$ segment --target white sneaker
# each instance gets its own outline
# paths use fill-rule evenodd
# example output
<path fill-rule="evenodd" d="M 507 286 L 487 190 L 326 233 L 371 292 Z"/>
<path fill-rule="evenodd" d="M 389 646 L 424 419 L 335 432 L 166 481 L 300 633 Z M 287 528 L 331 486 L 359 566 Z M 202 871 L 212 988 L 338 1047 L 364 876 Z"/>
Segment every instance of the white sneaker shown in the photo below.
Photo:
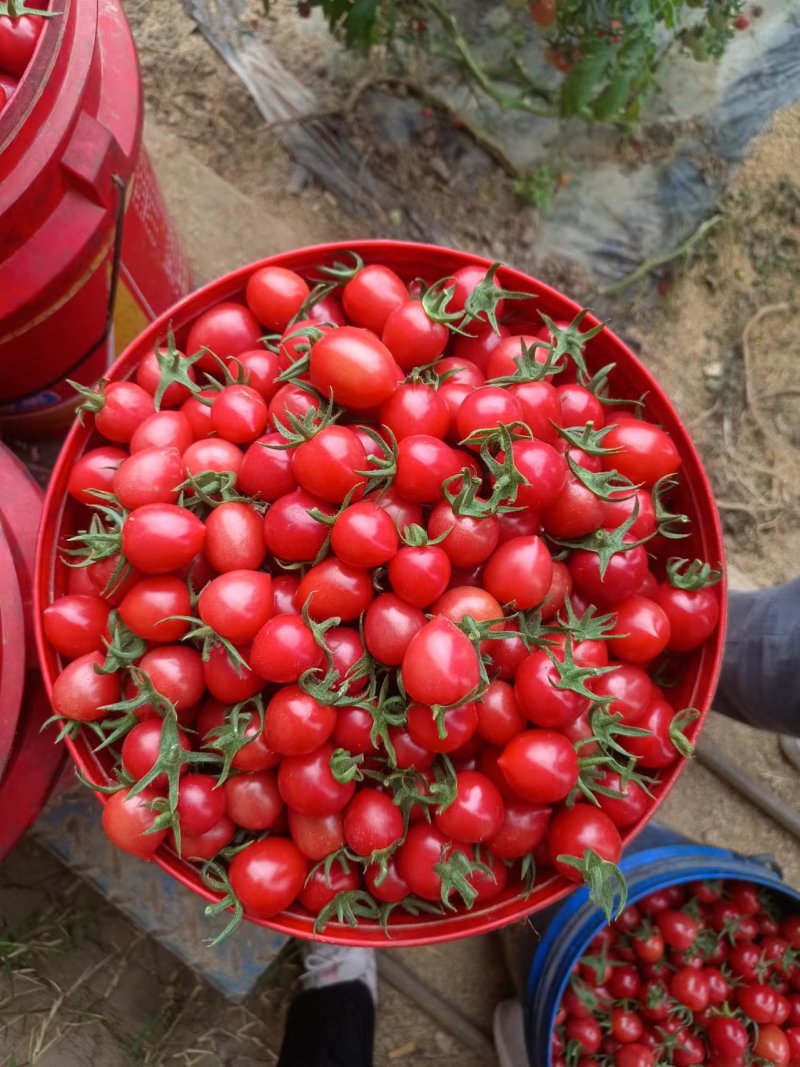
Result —
<path fill-rule="evenodd" d="M 527 1067 L 529 1061 L 526 1049 L 524 1026 L 524 1015 L 522 1005 L 516 997 L 498 1003 L 494 1013 L 493 1028 L 495 1047 L 501 1067 Z"/>
<path fill-rule="evenodd" d="M 321 988 L 332 984 L 358 980 L 364 982 L 371 994 L 373 1001 L 377 1006 L 377 966 L 375 950 L 322 943 L 305 946 L 304 955 L 304 972 L 300 980 L 305 989 Z"/>
<path fill-rule="evenodd" d="M 800 772 L 800 738 L 786 735 L 779 735 L 779 741 L 780 747 L 785 758 Z"/>

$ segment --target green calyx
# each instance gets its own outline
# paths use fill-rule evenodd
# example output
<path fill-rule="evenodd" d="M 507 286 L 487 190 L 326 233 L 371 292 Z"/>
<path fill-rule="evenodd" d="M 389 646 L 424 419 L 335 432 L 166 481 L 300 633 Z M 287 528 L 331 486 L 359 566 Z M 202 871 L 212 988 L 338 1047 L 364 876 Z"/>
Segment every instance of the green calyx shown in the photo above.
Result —
<path fill-rule="evenodd" d="M 550 678 L 550 683 L 555 689 L 568 690 L 593 702 L 604 703 L 610 701 L 611 697 L 599 697 L 587 687 L 586 682 L 618 669 L 614 666 L 608 667 L 582 667 L 576 663 L 573 652 L 573 637 L 568 634 L 560 658 L 553 649 L 545 645 L 543 650 L 551 661 L 558 677 L 556 679 Z"/>
<path fill-rule="evenodd" d="M 686 708 L 676 713 L 669 726 L 669 737 L 671 742 L 681 756 L 685 758 L 690 758 L 694 755 L 695 749 L 693 744 L 685 735 L 686 728 L 700 717 L 700 712 L 694 708 Z"/>
<path fill-rule="evenodd" d="M 603 579 L 611 559 L 617 553 L 628 551 L 647 542 L 653 535 L 633 541 L 625 541 L 625 537 L 637 519 L 639 512 L 639 504 L 638 499 L 634 497 L 634 505 L 630 516 L 618 527 L 610 531 L 601 528 L 583 538 L 573 540 L 550 537 L 553 542 L 564 547 L 589 551 L 596 553 L 599 558 L 599 569 L 601 581 Z"/>
<path fill-rule="evenodd" d="M 263 732 L 264 722 L 264 706 L 262 696 L 258 694 L 230 707 L 222 724 L 209 731 L 202 740 L 203 748 L 222 755 L 222 766 L 217 777 L 217 787 L 221 787 L 230 775 L 233 759 L 240 750 Z M 247 734 L 247 728 L 255 721 L 259 725 L 256 734 Z"/>
<path fill-rule="evenodd" d="M 418 805 L 426 811 L 437 802 L 429 791 L 427 782 L 423 776 L 413 768 L 402 769 L 396 768 L 383 776 L 383 782 L 386 788 L 391 792 L 393 801 L 403 814 L 404 820 L 408 819 L 411 810 Z"/>
<path fill-rule="evenodd" d="M 534 294 L 503 289 L 493 283 L 498 270 L 504 265 L 495 261 L 487 271 L 485 277 L 472 291 L 467 298 L 464 305 L 464 317 L 461 324 L 462 329 L 466 323 L 481 319 L 487 321 L 495 333 L 499 332 L 499 324 L 497 318 L 497 307 L 501 301 L 512 300 L 531 300 L 535 298 Z"/>
<path fill-rule="evenodd" d="M 192 616 L 170 616 L 169 619 L 179 620 L 189 623 L 191 628 L 181 637 L 181 641 L 191 641 L 199 645 L 203 662 L 208 662 L 212 649 L 220 646 L 224 648 L 231 666 L 239 672 L 241 667 L 249 671 L 249 666 L 231 641 L 219 634 L 199 618 Z"/>
<path fill-rule="evenodd" d="M 463 312 L 447 312 L 447 306 L 455 293 L 455 283 L 448 277 L 439 280 L 426 289 L 422 294 L 421 301 L 423 309 L 428 318 L 433 322 L 447 326 L 452 331 L 466 336 L 466 332 L 457 324 L 463 321 Z"/>
<path fill-rule="evenodd" d="M 690 523 L 690 519 L 684 514 L 670 511 L 666 504 L 666 499 L 669 495 L 678 485 L 677 478 L 668 474 L 657 481 L 651 491 L 658 534 L 668 539 L 681 539 L 689 536 L 689 532 L 686 528 Z"/>
<path fill-rule="evenodd" d="M 205 886 L 212 891 L 221 894 L 220 900 L 209 904 L 205 907 L 204 911 L 207 916 L 217 915 L 226 910 L 231 909 L 233 913 L 229 922 L 217 936 L 206 943 L 213 948 L 231 935 L 238 927 L 242 921 L 244 913 L 243 905 L 234 891 L 230 882 L 226 869 L 220 864 L 212 860 L 207 860 L 201 870 L 201 878 Z"/>
<path fill-rule="evenodd" d="M 615 368 L 617 363 L 611 363 L 601 367 L 592 377 L 579 371 L 578 376 L 579 384 L 598 398 L 605 407 L 631 407 L 639 414 L 644 406 L 647 393 L 635 401 L 625 398 L 613 398 L 609 392 L 609 377 Z"/>
<path fill-rule="evenodd" d="M 452 762 L 447 755 L 441 754 L 437 757 L 434 767 L 435 782 L 429 787 L 429 793 L 436 804 L 436 813 L 440 814 L 450 807 L 457 797 L 457 777 Z"/>
<path fill-rule="evenodd" d="M 205 506 L 213 509 L 224 503 L 233 502 L 247 503 L 257 508 L 265 506 L 260 502 L 239 493 L 236 488 L 237 476 L 235 471 L 222 471 L 207 470 L 191 474 L 177 487 L 179 491 L 178 505 L 193 511 Z"/>
<path fill-rule="evenodd" d="M 67 382 L 83 400 L 74 408 L 78 420 L 82 423 L 84 413 L 95 414 L 102 410 L 105 404 L 105 389 L 108 383 L 108 379 L 102 378 L 97 381 L 96 387 L 88 387 L 68 378 Z"/>
<path fill-rule="evenodd" d="M 294 328 L 287 334 L 282 336 L 281 341 L 285 342 L 302 339 L 304 343 L 300 345 L 295 345 L 295 349 L 301 354 L 291 365 L 278 375 L 278 380 L 284 382 L 294 381 L 309 371 L 310 359 L 309 355 L 311 347 L 324 336 L 324 332 L 318 325 L 306 325 Z"/>
<path fill-rule="evenodd" d="M 44 18 L 52 18 L 61 15 L 63 12 L 55 11 L 50 11 L 33 7 L 29 7 L 21 0 L 5 0 L 5 2 L 0 2 L 0 17 L 9 17 L 13 20 L 23 16 L 38 16 Z"/>
<path fill-rule="evenodd" d="M 318 914 L 314 923 L 314 932 L 319 933 L 332 921 L 355 928 L 361 918 L 381 923 L 383 919 L 382 907 L 365 889 L 340 891 Z"/>
<path fill-rule="evenodd" d="M 360 767 L 364 760 L 364 754 L 359 754 L 354 756 L 341 747 L 332 752 L 329 763 L 331 774 L 338 783 L 345 784 L 355 781 L 363 781 L 364 775 Z"/>
<path fill-rule="evenodd" d="M 199 387 L 189 374 L 190 369 L 204 354 L 206 350 L 201 350 L 190 356 L 184 355 L 177 349 L 171 325 L 167 331 L 166 348 L 160 342 L 155 345 L 155 355 L 160 373 L 159 383 L 154 396 L 154 411 L 160 411 L 160 406 L 165 393 L 170 386 L 177 383 L 184 386 L 195 396 L 199 391 Z M 223 370 L 228 373 L 226 365 L 220 360 Z"/>
<path fill-rule="evenodd" d="M 602 859 L 594 849 L 586 849 L 581 857 L 566 855 L 558 855 L 557 861 L 574 868 L 579 872 L 589 891 L 590 900 L 602 911 L 609 922 L 621 914 L 627 902 L 627 885 L 624 876 L 617 865 Z"/>
<path fill-rule="evenodd" d="M 576 615 L 570 596 L 565 596 L 564 607 L 558 618 L 558 625 L 554 627 L 548 627 L 545 633 L 549 635 L 556 635 L 565 632 L 571 636 L 573 644 L 583 641 L 609 640 L 617 618 L 616 613 L 596 614 L 597 608 L 590 604 L 580 618 Z"/>
<path fill-rule="evenodd" d="M 713 569 L 709 564 L 697 559 L 690 562 L 686 558 L 671 557 L 667 563 L 666 570 L 669 583 L 675 588 L 686 591 L 694 591 L 713 586 L 722 580 L 722 569 Z"/>
<path fill-rule="evenodd" d="M 453 894 L 458 896 L 467 908 L 471 908 L 479 892 L 470 884 L 469 877 L 479 871 L 496 880 L 491 868 L 479 860 L 469 858 L 465 853 L 454 850 L 449 843 L 443 846 L 439 862 L 434 865 L 434 870 L 441 880 L 440 898 L 443 908 L 453 911 L 457 909 L 450 899 Z"/>
<path fill-rule="evenodd" d="M 550 334 L 551 342 L 556 361 L 560 363 L 562 358 L 567 359 L 574 364 L 579 374 L 586 380 L 590 377 L 583 354 L 587 342 L 599 334 L 604 329 L 605 324 L 601 323 L 583 332 L 579 328 L 586 316 L 590 313 L 588 309 L 582 309 L 566 327 L 558 327 L 553 320 L 543 313 L 539 313 Z"/>
<path fill-rule="evenodd" d="M 528 345 L 520 339 L 520 354 L 513 359 L 518 369 L 512 374 L 498 377 L 488 380 L 486 384 L 500 386 L 544 381 L 564 370 L 566 362 L 560 359 L 556 354 L 554 346 L 543 341 L 539 342 L 534 342 Z M 535 359 L 536 352 L 542 349 L 547 349 L 547 355 L 543 363 Z"/>
<path fill-rule="evenodd" d="M 308 317 L 312 309 L 322 300 L 329 295 L 336 291 L 339 285 L 336 281 L 318 282 L 311 290 L 309 295 L 292 318 L 288 325 L 290 329 L 297 323 Z"/>
<path fill-rule="evenodd" d="M 301 417 L 285 409 L 285 420 L 287 425 L 276 416 L 272 417 L 276 429 L 284 439 L 284 444 L 268 444 L 264 446 L 272 449 L 283 450 L 294 448 L 312 439 L 320 432 L 337 421 L 342 415 L 342 409 L 335 406 L 332 393 L 325 402 L 324 408 L 310 405 Z M 296 381 L 298 387 L 305 389 L 313 396 L 321 399 L 320 394 L 308 383 Z"/>
<path fill-rule="evenodd" d="M 66 555 L 80 557 L 80 563 L 71 565 L 85 566 L 114 556 L 120 553 L 122 538 L 122 527 L 129 513 L 111 494 L 94 491 L 99 501 L 91 505 L 94 510 L 88 529 L 68 538 L 68 543 L 81 546 L 80 548 L 64 550 Z"/>
<path fill-rule="evenodd" d="M 103 664 L 95 667 L 96 674 L 109 674 L 114 673 L 123 668 L 131 666 L 138 662 L 147 650 L 147 642 L 128 628 L 116 611 L 112 611 L 109 617 L 110 639 L 103 639 L 106 650 L 106 658 Z"/>
<path fill-rule="evenodd" d="M 579 449 L 589 456 L 606 456 L 622 452 L 621 446 L 616 448 L 608 448 L 602 445 L 603 438 L 612 430 L 616 429 L 616 425 L 608 425 L 597 430 L 594 429 L 593 421 L 589 420 L 583 427 L 561 427 L 551 421 L 551 424 L 558 434 L 572 446 Z"/>
<path fill-rule="evenodd" d="M 574 458 L 567 452 L 566 457 L 568 465 L 573 475 L 588 489 L 601 500 L 608 502 L 632 497 L 641 486 L 633 483 L 626 477 L 616 470 L 593 472 L 588 470 L 576 462 Z"/>
<path fill-rule="evenodd" d="M 322 266 L 317 268 L 320 274 L 325 276 L 326 281 L 333 281 L 335 289 L 351 280 L 365 268 L 364 260 L 354 251 L 349 250 L 344 253 L 352 262 L 335 261 L 331 266 Z"/>
<path fill-rule="evenodd" d="M 440 545 L 452 531 L 452 527 L 446 530 L 436 538 L 430 538 L 426 530 L 423 526 L 416 524 L 412 524 L 403 527 L 401 531 L 398 527 L 398 532 L 401 540 L 406 546 L 413 547 L 425 547 Z"/>

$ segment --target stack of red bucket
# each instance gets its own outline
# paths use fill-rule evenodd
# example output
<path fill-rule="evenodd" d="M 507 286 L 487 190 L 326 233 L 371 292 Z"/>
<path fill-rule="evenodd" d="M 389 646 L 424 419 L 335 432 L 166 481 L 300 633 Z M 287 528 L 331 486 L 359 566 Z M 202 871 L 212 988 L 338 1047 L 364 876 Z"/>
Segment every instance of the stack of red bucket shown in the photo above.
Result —
<path fill-rule="evenodd" d="M 133 39 L 120 6 L 113 0 L 60 0 L 46 18 L 40 4 L 16 2 L 0 18 L 0 434 L 7 440 L 53 435 L 72 420 L 74 392 L 65 379 L 92 384 L 148 322 L 192 288 L 188 265 L 141 142 L 143 113 L 140 77 Z M 65 755 L 52 730 L 39 731 L 51 712 L 36 667 L 30 599 L 35 547 L 42 497 L 39 487 L 13 452 L 0 444 L 0 857 L 4 856 L 37 815 L 57 779 Z"/>

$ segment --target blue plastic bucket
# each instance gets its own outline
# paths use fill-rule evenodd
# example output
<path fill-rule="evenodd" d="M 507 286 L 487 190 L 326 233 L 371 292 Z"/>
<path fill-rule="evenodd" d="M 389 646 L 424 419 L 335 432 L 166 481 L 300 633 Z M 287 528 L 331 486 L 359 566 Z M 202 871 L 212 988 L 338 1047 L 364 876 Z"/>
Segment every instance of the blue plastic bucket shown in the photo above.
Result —
<path fill-rule="evenodd" d="M 534 954 L 528 980 L 525 1016 L 525 1037 L 531 1067 L 552 1067 L 551 1040 L 557 1013 L 570 976 L 591 941 L 606 923 L 604 915 L 589 902 L 588 891 L 582 887 L 563 903 L 538 914 L 535 923 L 545 932 Z M 750 881 L 775 891 L 800 910 L 800 893 L 785 885 L 771 857 L 747 857 L 733 852 L 694 843 L 670 830 L 651 824 L 626 852 L 620 864 L 629 888 L 629 903 L 634 903 L 655 891 L 674 885 L 701 880 L 729 879 Z"/>

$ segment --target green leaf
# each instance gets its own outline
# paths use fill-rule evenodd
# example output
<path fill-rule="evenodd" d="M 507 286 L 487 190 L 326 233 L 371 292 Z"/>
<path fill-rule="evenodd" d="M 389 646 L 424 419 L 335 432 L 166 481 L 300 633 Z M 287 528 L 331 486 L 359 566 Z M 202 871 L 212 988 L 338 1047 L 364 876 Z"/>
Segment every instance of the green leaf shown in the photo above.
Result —
<path fill-rule="evenodd" d="M 618 69 L 605 87 L 595 99 L 592 105 L 592 114 L 597 121 L 619 120 L 629 98 L 636 76 L 636 72 L 631 70 Z"/>
<path fill-rule="evenodd" d="M 604 40 L 593 42 L 588 46 L 591 50 L 586 52 L 567 75 L 561 90 L 561 117 L 569 117 L 582 114 L 590 103 L 597 85 L 605 76 L 607 68 L 614 58 L 617 48 L 609 41 Z"/>

